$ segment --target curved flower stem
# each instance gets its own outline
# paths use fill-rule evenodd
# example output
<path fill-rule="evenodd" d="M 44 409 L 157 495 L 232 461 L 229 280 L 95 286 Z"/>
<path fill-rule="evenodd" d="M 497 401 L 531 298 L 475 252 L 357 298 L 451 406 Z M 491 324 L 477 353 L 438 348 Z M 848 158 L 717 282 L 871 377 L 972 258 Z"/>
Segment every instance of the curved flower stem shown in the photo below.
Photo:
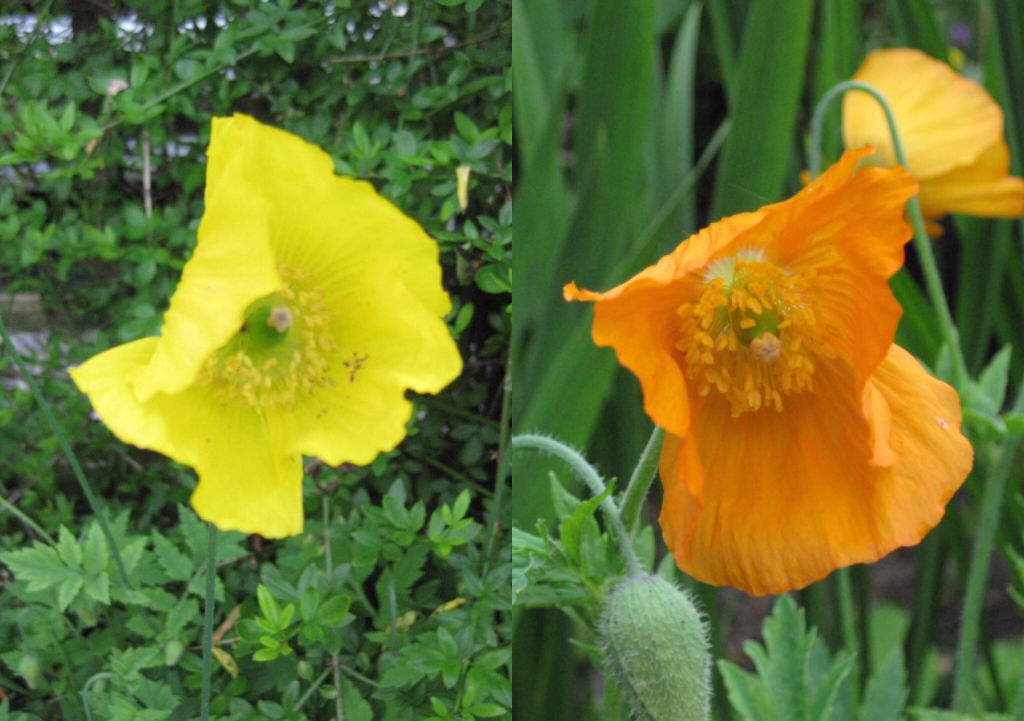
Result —
<path fill-rule="evenodd" d="M 217 530 L 212 523 L 208 525 L 206 576 L 202 646 L 202 678 L 200 716 L 201 721 L 208 721 L 211 692 L 212 654 L 212 640 L 214 612 L 216 568 Z"/>
<path fill-rule="evenodd" d="M 967 711 L 970 700 L 972 680 L 975 672 L 974 659 L 979 633 L 982 601 L 988 572 L 990 556 L 995 542 L 1006 481 L 1011 472 L 1020 438 L 1007 441 L 994 467 L 988 474 L 983 494 L 978 531 L 969 566 L 959 635 L 955 658 L 953 681 L 953 711 Z"/>
<path fill-rule="evenodd" d="M 82 699 L 85 713 L 86 721 L 92 721 L 92 717 L 89 702 L 89 695 L 91 686 L 98 681 L 111 678 L 114 678 L 114 674 L 107 672 L 99 672 L 90 677 L 83 686 L 79 693 Z"/>
<path fill-rule="evenodd" d="M 965 389 L 968 376 L 958 334 L 942 285 L 941 279 L 929 238 L 926 231 L 918 197 L 914 195 L 907 203 L 906 208 L 914 235 L 914 243 L 921 265 L 929 297 L 939 317 L 942 332 L 952 358 L 953 366 L 953 385 L 959 392 Z M 831 88 L 817 103 L 812 117 L 810 146 L 808 154 L 809 170 L 812 180 L 820 172 L 820 141 L 825 112 L 829 103 L 836 97 L 849 90 L 859 90 L 869 94 L 881 105 L 888 124 L 897 163 L 906 168 L 906 160 L 894 117 L 890 107 L 883 95 L 875 87 L 863 82 L 850 80 L 839 83 Z"/>
<path fill-rule="evenodd" d="M 565 444 L 548 437 L 531 434 L 525 434 L 512 437 L 508 447 L 510 452 L 527 448 L 543 451 L 564 461 L 588 486 L 595 497 L 605 492 L 606 486 L 597 472 L 582 455 Z M 623 525 L 619 510 L 610 498 L 605 498 L 600 504 L 617 539 L 627 572 L 631 576 L 642 572 L 628 533 Z"/>
<path fill-rule="evenodd" d="M 56 541 L 30 517 L 1 495 L 0 497 L 0 504 L 4 507 L 27 526 L 42 539 L 52 546 L 56 546 Z"/>
<path fill-rule="evenodd" d="M 0 317 L 0 336 L 8 353 L 13 360 L 50 426 L 61 450 L 64 454 L 100 526 L 111 554 L 118 569 L 122 581 L 126 588 L 132 588 L 123 560 L 106 519 L 101 503 L 93 491 L 78 461 L 77 457 L 70 446 L 48 403 L 14 347 L 1 314 Z M 142 616 L 155 632 L 156 627 L 148 616 Z"/>
<path fill-rule="evenodd" d="M 626 529 L 633 529 L 636 524 L 643 502 L 646 497 L 654 477 L 657 471 L 661 448 L 664 438 L 664 430 L 656 425 L 649 439 L 633 472 L 624 494 L 620 507 L 621 518 Z"/>

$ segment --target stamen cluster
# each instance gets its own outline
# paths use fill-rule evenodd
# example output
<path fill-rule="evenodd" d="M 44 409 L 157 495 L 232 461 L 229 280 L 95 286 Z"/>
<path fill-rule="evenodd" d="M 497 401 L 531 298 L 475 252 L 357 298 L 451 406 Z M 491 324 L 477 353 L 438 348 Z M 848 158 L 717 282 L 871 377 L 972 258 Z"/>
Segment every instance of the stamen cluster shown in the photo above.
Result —
<path fill-rule="evenodd" d="M 718 260 L 710 264 L 697 302 L 683 304 L 676 310 L 682 321 L 676 347 L 683 352 L 687 377 L 697 383 L 697 392 L 706 397 L 713 389 L 730 400 L 733 417 L 768 406 L 782 412 L 784 395 L 812 389 L 816 356 L 831 356 L 831 349 L 823 343 L 823 332 L 807 299 L 815 276 L 808 270 L 790 271 L 761 258 L 759 254 L 740 254 L 733 257 Z"/>

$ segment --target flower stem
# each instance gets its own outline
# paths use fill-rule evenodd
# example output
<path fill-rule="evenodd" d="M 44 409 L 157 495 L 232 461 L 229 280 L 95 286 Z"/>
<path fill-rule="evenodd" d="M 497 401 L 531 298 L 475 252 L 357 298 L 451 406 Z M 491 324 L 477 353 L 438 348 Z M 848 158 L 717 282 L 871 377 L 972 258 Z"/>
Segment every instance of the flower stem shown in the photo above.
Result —
<path fill-rule="evenodd" d="M 208 524 L 206 575 L 206 582 L 202 646 L 202 678 L 200 716 L 201 721 L 208 721 L 211 692 L 212 654 L 212 641 L 215 594 L 217 535 L 217 528 L 212 524 Z"/>
<path fill-rule="evenodd" d="M 333 571 L 331 545 L 329 533 L 330 518 L 328 493 L 323 493 L 322 498 L 323 528 L 325 548 L 325 572 L 327 588 L 331 589 L 331 579 Z M 339 662 L 337 653 L 331 653 L 331 666 L 333 670 L 333 683 L 336 695 L 336 721 L 344 721 L 343 704 L 341 693 Z M 320 684 L 316 683 L 314 687 Z"/>
<path fill-rule="evenodd" d="M 841 568 L 836 571 L 837 588 L 842 634 L 847 652 L 854 656 L 857 662 L 851 668 L 852 685 L 855 689 L 860 690 L 859 670 L 863 652 L 856 629 L 854 605 L 849 568 Z"/>
<path fill-rule="evenodd" d="M 951 355 L 953 364 L 953 385 L 959 392 L 965 389 L 968 376 L 958 333 L 942 285 L 941 278 L 929 238 L 926 231 L 918 197 L 914 195 L 907 203 L 906 208 L 914 235 L 914 243 L 921 265 L 928 294 L 933 306 L 938 314 L 942 333 Z M 884 96 L 872 86 L 864 82 L 851 80 L 839 83 L 831 88 L 817 103 L 812 117 L 810 145 L 808 154 L 809 170 L 812 180 L 820 172 L 820 142 L 825 112 L 829 103 L 836 97 L 849 90 L 860 90 L 872 96 L 882 107 L 889 127 L 896 163 L 907 169 L 905 155 L 892 111 Z"/>
<path fill-rule="evenodd" d="M 0 497 L 0 504 L 4 507 L 50 545 L 56 547 L 56 541 L 30 517 L 1 495 Z"/>
<path fill-rule="evenodd" d="M 642 506 L 658 468 L 660 453 L 664 437 L 664 430 L 656 426 L 649 439 L 633 472 L 624 494 L 620 507 L 621 518 L 626 529 L 634 529 Z"/>
<path fill-rule="evenodd" d="M 599 496 L 606 491 L 606 486 L 597 472 L 581 454 L 559 441 L 543 436 L 531 434 L 513 436 L 509 443 L 509 452 L 529 448 L 542 451 L 562 460 L 587 484 L 594 496 Z M 631 576 L 641 573 L 641 568 L 630 538 L 624 526 L 618 509 L 613 501 L 606 497 L 601 501 L 601 506 L 617 539 L 627 572 Z"/>
<path fill-rule="evenodd" d="M 1018 438 L 1007 441 L 995 465 L 987 475 L 983 496 L 978 531 L 969 566 L 959 637 L 955 657 L 953 684 L 953 711 L 967 711 L 971 699 L 971 687 L 975 672 L 974 659 L 978 640 L 983 598 L 991 555 L 999 525 L 1000 513 L 1006 482 L 1011 471 L 1019 442 Z"/>

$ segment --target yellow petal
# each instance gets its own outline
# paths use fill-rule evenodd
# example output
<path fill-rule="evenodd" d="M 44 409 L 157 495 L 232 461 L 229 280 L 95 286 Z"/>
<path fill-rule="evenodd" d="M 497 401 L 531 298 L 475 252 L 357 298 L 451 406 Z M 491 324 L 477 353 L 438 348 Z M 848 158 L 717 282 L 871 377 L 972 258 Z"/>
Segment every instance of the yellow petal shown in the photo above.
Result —
<path fill-rule="evenodd" d="M 151 338 L 119 346 L 99 354 L 71 372 L 74 382 L 88 395 L 97 414 L 120 440 L 142 448 L 156 451 L 197 469 L 199 480 L 191 502 L 198 515 L 223 530 L 236 530 L 272 538 L 301 533 L 303 519 L 301 490 L 302 474 L 300 455 L 283 453 L 281 438 L 271 434 L 265 422 L 253 410 L 239 404 L 221 404 L 205 386 L 193 386 L 175 395 L 157 393 L 144 403 L 138 400 L 125 376 L 149 361 L 159 342 Z"/>
<path fill-rule="evenodd" d="M 972 163 L 985 148 L 1002 139 L 1003 125 L 1002 113 L 985 90 L 975 82 L 960 75 L 947 65 L 917 50 L 898 48 L 870 52 L 853 79 L 869 83 L 883 94 L 892 109 L 907 158 L 908 169 L 920 181 L 946 172 L 954 167 Z M 851 148 L 872 144 L 891 166 L 896 164 L 888 128 L 880 106 L 875 99 L 862 91 L 848 91 L 843 98 L 843 134 L 846 147 Z"/>
<path fill-rule="evenodd" d="M 1009 176 L 1010 159 L 1003 133 L 1004 120 L 1001 109 L 980 85 L 960 75 L 947 65 L 916 50 L 897 48 L 870 52 L 853 79 L 869 83 L 884 95 L 892 110 L 904 151 L 907 168 L 920 183 L 920 198 L 923 215 L 937 218 L 948 212 L 961 212 L 990 217 L 1017 217 L 1024 213 L 1024 180 Z M 883 163 L 892 167 L 896 161 L 889 130 L 880 105 L 874 98 L 861 91 L 848 91 L 843 98 L 843 138 L 848 149 L 872 144 Z"/>
<path fill-rule="evenodd" d="M 948 212 L 956 212 L 987 217 L 1016 218 L 1024 214 L 1024 180 L 1008 175 L 1010 159 L 1005 145 L 997 144 L 987 149 L 971 165 L 955 168 L 944 174 L 930 178 L 926 184 L 922 184 L 920 199 L 922 213 L 932 218 Z"/>
<path fill-rule="evenodd" d="M 421 392 L 438 392 L 461 372 L 461 359 L 444 323 L 419 302 L 399 279 L 367 271 L 353 282 L 365 282 L 365 286 L 335 282 L 326 286 L 345 294 L 330 306 L 335 309 L 327 331 L 339 344 L 329 358 L 333 383 L 319 388 L 292 409 L 282 411 L 284 422 L 291 430 L 289 448 L 319 457 L 331 465 L 346 462 L 367 464 L 380 452 L 392 449 L 404 436 L 412 405 L 405 397 L 405 388 Z"/>
<path fill-rule="evenodd" d="M 211 167 L 218 169 L 208 179 L 205 211 L 199 226 L 197 246 L 190 260 L 186 263 L 164 320 L 159 343 L 149 363 L 135 371 L 130 379 L 139 400 L 144 401 L 157 392 L 179 393 L 194 381 L 205 360 L 235 334 L 241 325 L 246 308 L 255 300 L 279 289 L 281 283 L 271 245 L 267 203 L 246 175 L 243 160 L 234 144 L 242 142 L 234 133 L 225 134 L 215 118 L 209 152 Z"/>

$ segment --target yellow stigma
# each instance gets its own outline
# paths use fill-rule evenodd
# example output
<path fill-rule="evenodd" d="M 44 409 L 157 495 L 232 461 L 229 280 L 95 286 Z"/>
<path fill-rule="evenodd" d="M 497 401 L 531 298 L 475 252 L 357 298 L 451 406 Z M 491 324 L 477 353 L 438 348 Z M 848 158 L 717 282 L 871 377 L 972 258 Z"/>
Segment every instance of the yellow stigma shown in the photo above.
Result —
<path fill-rule="evenodd" d="M 808 301 L 808 294 L 813 276 L 811 271 L 790 272 L 769 261 L 756 252 L 741 252 L 735 256 L 717 260 L 709 265 L 697 303 L 684 303 L 676 310 L 681 319 L 680 338 L 675 345 L 684 353 L 686 377 L 696 382 L 698 392 L 704 396 L 715 390 L 729 400 L 733 416 L 767 407 L 782 411 L 784 396 L 812 389 L 815 356 L 830 357 L 835 352 L 823 343 L 823 332 Z"/>
<path fill-rule="evenodd" d="M 319 387 L 332 384 L 328 359 L 336 346 L 327 329 L 330 314 L 322 300 L 322 290 L 308 287 L 304 274 L 290 267 L 280 267 L 279 271 L 285 286 L 278 292 L 252 303 L 238 333 L 205 363 L 200 380 L 211 385 L 220 399 L 225 402 L 241 401 L 261 409 L 292 406 L 299 398 L 312 392 Z"/>

